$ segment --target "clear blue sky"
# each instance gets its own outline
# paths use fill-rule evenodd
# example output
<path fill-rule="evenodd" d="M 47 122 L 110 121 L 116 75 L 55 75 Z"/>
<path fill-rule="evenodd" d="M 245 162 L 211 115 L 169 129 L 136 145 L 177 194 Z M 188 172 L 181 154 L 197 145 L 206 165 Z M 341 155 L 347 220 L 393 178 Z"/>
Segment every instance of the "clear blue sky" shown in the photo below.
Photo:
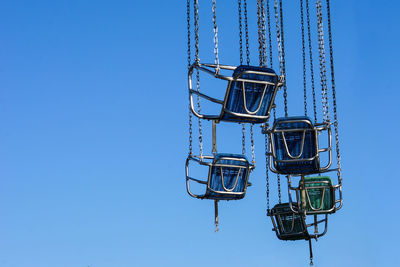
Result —
<path fill-rule="evenodd" d="M 214 234 L 212 202 L 193 199 L 186 194 L 184 178 L 184 163 L 187 153 L 186 5 L 183 1 L 39 1 L 3 0 L 0 7 L 0 267 L 88 267 L 180 266 L 308 266 L 308 248 L 306 242 L 284 242 L 277 240 L 265 215 L 265 183 L 263 161 L 263 136 L 256 130 L 256 151 L 258 166 L 251 179 L 253 184 L 244 200 L 220 204 L 221 232 Z M 398 0 L 332 1 L 344 184 L 344 208 L 330 219 L 328 234 L 314 245 L 316 266 L 396 266 L 399 234 L 397 230 L 400 217 L 396 209 L 399 119 L 398 103 L 399 35 Z M 298 2 L 288 9 L 286 18 L 288 65 L 289 103 L 291 110 L 301 110 L 302 99 L 292 92 L 302 90 L 298 49 L 300 41 L 290 30 L 298 31 Z M 237 24 L 230 11 L 236 8 L 236 1 L 218 1 L 221 44 L 221 60 L 230 64 L 238 64 L 237 44 Z M 255 49 L 255 15 L 254 11 L 250 20 L 252 44 Z M 210 37 L 210 29 L 203 27 L 201 32 L 204 42 Z M 204 45 L 204 58 L 210 58 L 211 49 Z M 287 7 L 296 1 L 285 1 Z M 210 19 L 206 13 L 201 20 Z"/>

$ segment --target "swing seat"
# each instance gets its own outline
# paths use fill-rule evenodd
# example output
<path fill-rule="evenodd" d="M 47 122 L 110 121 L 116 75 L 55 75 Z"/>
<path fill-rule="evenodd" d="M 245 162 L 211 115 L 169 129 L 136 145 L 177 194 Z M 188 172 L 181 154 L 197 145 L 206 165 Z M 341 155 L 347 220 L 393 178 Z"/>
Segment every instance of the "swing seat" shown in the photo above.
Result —
<path fill-rule="evenodd" d="M 187 161 L 186 168 L 187 191 L 191 196 L 202 199 L 225 200 L 236 200 L 241 199 L 245 196 L 246 190 L 249 185 L 248 181 L 250 172 L 254 168 L 248 161 L 246 157 L 240 154 L 235 154 L 219 153 L 214 156 L 204 157 L 202 161 L 201 159 L 190 155 Z M 195 161 L 202 165 L 210 167 L 209 168 L 207 181 L 196 179 L 189 176 L 189 161 Z M 190 180 L 207 186 L 204 195 L 198 195 L 191 192 L 190 187 Z"/>
<path fill-rule="evenodd" d="M 270 135 L 271 141 L 274 167 L 274 171 L 283 174 L 306 174 L 319 172 L 320 168 L 318 153 L 318 141 L 317 130 L 309 118 L 305 116 L 301 116 L 297 117 L 285 117 L 276 119 Z"/>
<path fill-rule="evenodd" d="M 277 236 L 280 240 L 308 240 L 309 236 L 305 222 L 304 218 L 301 214 L 293 212 L 291 208 L 289 203 L 281 203 L 283 204 L 278 204 L 274 206 L 272 210 L 270 215 L 274 226 L 274 230 Z M 293 208 L 297 208 L 296 204 L 293 204 L 296 206 Z"/>
<path fill-rule="evenodd" d="M 275 71 L 269 68 L 243 65 L 237 67 L 224 65 L 206 64 L 194 63 L 189 70 L 189 85 L 190 103 L 191 111 L 198 117 L 203 119 L 242 123 L 263 123 L 268 121 L 270 112 L 274 104 L 275 97 L 278 90 L 282 83 Z M 213 98 L 205 94 L 193 90 L 192 80 L 192 76 L 194 69 L 199 70 L 214 76 L 216 78 L 228 81 L 226 92 L 223 100 Z M 193 93 L 207 100 L 221 105 L 221 112 L 217 115 L 207 115 L 198 113 L 194 107 Z M 222 75 L 219 71 L 233 71 L 233 75 Z"/>
<path fill-rule="evenodd" d="M 304 186 L 301 185 L 301 180 L 299 186 L 300 190 L 304 190 L 305 192 L 301 194 L 302 203 L 305 203 L 305 207 L 307 214 L 322 213 L 329 213 L 335 210 L 335 203 L 334 192 L 335 190 L 332 184 L 330 177 L 326 176 L 318 176 L 314 177 L 304 177 Z"/>
<path fill-rule="evenodd" d="M 227 91 L 226 102 L 221 120 L 237 122 L 260 123 L 265 122 L 264 117 L 269 117 L 270 108 L 273 103 L 273 98 L 275 91 L 276 84 L 278 83 L 278 77 L 272 69 L 245 65 L 240 65 L 235 70 L 233 74 L 234 79 L 238 79 L 249 80 L 248 82 L 234 80 L 228 87 Z M 246 115 L 256 115 L 254 116 L 244 117 L 240 116 L 241 114 Z M 249 82 L 250 80 L 259 82 L 261 83 Z M 266 84 L 262 82 L 268 82 L 272 84 Z"/>

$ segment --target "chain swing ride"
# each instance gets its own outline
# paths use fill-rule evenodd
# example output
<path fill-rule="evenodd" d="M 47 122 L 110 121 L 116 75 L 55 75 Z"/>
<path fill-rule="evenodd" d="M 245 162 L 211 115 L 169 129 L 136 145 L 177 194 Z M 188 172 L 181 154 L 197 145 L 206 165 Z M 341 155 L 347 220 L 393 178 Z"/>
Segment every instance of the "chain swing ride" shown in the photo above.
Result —
<path fill-rule="evenodd" d="M 329 214 L 333 214 L 342 207 L 342 184 L 338 126 L 330 4 L 330 0 L 314 0 L 316 9 L 315 24 L 317 28 L 317 39 L 319 74 L 321 93 L 322 121 L 318 123 L 317 87 L 314 74 L 312 19 L 310 9 L 310 0 L 299 0 L 301 33 L 302 39 L 301 45 L 303 69 L 304 115 L 289 116 L 288 111 L 284 30 L 283 0 L 274 0 L 272 9 L 269 0 L 257 0 L 257 20 L 259 65 L 255 66 L 250 64 L 250 49 L 247 0 L 238 0 L 240 62 L 238 66 L 220 64 L 219 56 L 216 0 L 211 0 L 212 8 L 213 40 L 214 63 L 204 63 L 200 61 L 199 46 L 199 0 L 187 0 L 188 63 L 189 115 L 189 154 L 186 161 L 186 183 L 188 195 L 196 198 L 214 200 L 216 232 L 218 229 L 218 202 L 222 200 L 238 200 L 245 197 L 247 187 L 251 185 L 249 178 L 255 166 L 253 126 L 259 124 L 265 137 L 267 209 L 267 215 L 271 218 L 273 229 L 280 240 L 308 240 L 310 251 L 310 264 L 313 264 L 311 240 L 320 238 L 326 234 Z M 242 125 L 242 154 L 222 153 L 217 152 L 216 129 L 219 123 L 238 123 Z M 215 81 L 225 81 L 226 85 L 225 89 L 214 87 L 225 93 L 223 98 L 213 97 L 200 91 L 200 73 L 208 76 L 208 83 Z M 210 155 L 205 155 L 203 143 L 203 122 L 211 121 L 212 129 L 212 150 Z M 272 173 L 276 174 L 278 187 L 278 203 L 270 209 L 270 177 Z M 199 144 L 199 154 L 193 154 L 193 115 L 198 118 Z M 245 138 L 246 124 L 250 124 L 251 154 L 251 162 L 246 158 Z M 275 101 L 278 93 L 282 88 L 284 117 L 277 117 Z M 288 202 L 282 202 L 281 184 L 281 174 L 287 177 Z M 194 165 L 199 166 L 209 171 L 207 177 L 197 178 L 191 170 Z M 207 114 L 202 112 L 201 101 L 218 106 L 217 112 Z M 324 30 L 324 21 L 327 25 L 329 44 L 329 71 L 327 67 Z M 313 120 L 308 115 L 308 103 L 309 87 L 311 87 L 313 112 Z M 273 70 L 274 56 L 277 52 L 279 64 L 279 75 Z M 191 184 L 202 186 L 203 190 L 200 194 L 193 192 Z M 194 27 L 194 62 L 192 58 L 192 19 Z M 333 183 L 331 178 L 324 173 L 336 173 L 338 183 Z M 277 50 L 273 49 L 273 25 L 275 29 Z M 333 105 L 333 123 L 330 118 L 330 109 Z M 274 120 L 270 123 L 271 110 Z M 244 49 L 246 54 L 246 63 L 244 63 Z M 335 145 L 331 144 L 333 133 Z M 272 21 L 271 17 L 275 18 L 275 25 Z M 331 79 L 328 83 L 328 73 Z M 331 156 L 335 151 L 336 157 Z"/>

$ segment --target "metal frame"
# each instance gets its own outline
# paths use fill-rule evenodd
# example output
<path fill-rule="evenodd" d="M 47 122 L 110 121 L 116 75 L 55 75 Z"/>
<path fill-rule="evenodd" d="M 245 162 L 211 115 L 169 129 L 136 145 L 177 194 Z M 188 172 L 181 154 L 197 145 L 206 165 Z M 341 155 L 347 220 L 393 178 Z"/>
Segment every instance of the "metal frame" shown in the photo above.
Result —
<path fill-rule="evenodd" d="M 194 64 L 190 66 L 188 73 L 188 82 L 189 92 L 190 108 L 194 115 L 201 119 L 222 121 L 225 113 L 230 114 L 239 118 L 245 119 L 262 120 L 252 123 L 262 123 L 268 121 L 270 112 L 274 105 L 275 98 L 278 90 L 283 85 L 284 77 L 282 76 L 279 78 L 277 74 L 258 71 L 246 70 L 235 76 L 220 75 L 220 70 L 234 71 L 237 67 L 236 66 L 194 63 Z M 217 99 L 201 93 L 193 89 L 192 76 L 195 69 L 202 71 L 219 79 L 228 81 L 228 84 L 225 95 L 224 100 Z M 233 112 L 226 108 L 226 106 L 231 88 L 232 82 L 242 82 L 243 84 L 242 88 L 243 92 L 243 106 L 247 114 Z M 265 85 L 262 97 L 256 110 L 255 111 L 251 111 L 247 108 L 245 82 L 250 83 L 256 83 Z M 222 107 L 221 111 L 219 115 L 207 115 L 198 113 L 194 107 L 193 93 L 194 94 L 216 104 L 220 104 Z M 260 109 L 264 99 L 266 91 L 268 85 L 274 85 L 274 91 L 270 102 L 268 105 L 266 116 L 261 116 L 255 115 Z M 278 79 L 276 83 L 251 79 L 241 78 L 244 74 L 252 74 L 268 76 L 274 76 Z"/>
<path fill-rule="evenodd" d="M 329 169 L 332 163 L 332 140 L 330 123 L 319 123 L 314 125 L 308 120 L 303 119 L 297 120 L 293 119 L 293 120 L 280 121 L 273 125 L 272 129 L 263 129 L 263 133 L 268 135 L 270 140 L 269 145 L 269 150 L 267 154 L 270 158 L 270 170 L 275 173 L 282 174 L 287 174 L 277 171 L 277 163 L 298 162 L 305 162 L 312 161 L 317 159 L 318 169 L 317 173 L 321 173 L 330 171 Z M 285 136 L 285 132 L 303 132 L 302 142 L 301 147 L 301 151 L 299 155 L 293 156 L 290 152 L 287 145 Z M 310 158 L 304 159 L 299 158 L 303 155 L 304 143 L 306 132 L 310 132 L 310 131 L 314 132 L 316 147 L 316 152 L 314 156 Z M 281 133 L 284 141 L 285 147 L 286 152 L 290 159 L 286 160 L 280 160 L 276 159 L 276 150 L 274 142 L 274 134 Z M 297 123 L 302 122 L 306 123 L 312 127 L 308 128 L 284 129 L 278 130 L 276 128 L 279 124 L 286 123 Z M 319 144 L 318 134 L 326 129 L 328 132 L 328 147 L 320 149 Z M 320 166 L 320 153 L 324 152 L 328 152 L 328 163 L 323 167 Z"/>
<path fill-rule="evenodd" d="M 248 181 L 250 173 L 254 168 L 246 159 L 242 158 L 226 157 L 222 157 L 216 160 L 215 161 L 215 156 L 204 156 L 202 157 L 189 155 L 186 161 L 186 185 L 187 191 L 189 195 L 195 198 L 203 199 L 226 200 L 233 200 L 242 199 L 245 195 L 247 187 L 252 185 Z M 189 175 L 189 166 L 191 161 L 197 162 L 198 164 L 209 167 L 208 176 L 207 181 L 194 178 Z M 234 188 L 225 188 L 224 184 L 222 168 L 224 167 L 235 168 L 239 169 Z M 213 167 L 221 167 L 221 178 L 224 191 L 220 191 L 214 190 L 210 187 Z M 197 195 L 191 192 L 190 187 L 190 181 L 196 182 L 207 186 L 205 194 L 201 195 Z M 247 174 L 245 178 L 246 183 L 242 192 L 232 192 L 236 187 L 238 183 L 239 176 L 242 169 L 247 169 Z M 244 166 L 237 165 L 231 164 L 226 164 L 218 163 L 222 160 L 228 160 L 241 161 L 247 164 Z M 210 196 L 209 193 L 211 192 L 227 196 L 219 198 L 215 196 Z M 229 198 L 230 195 L 239 195 L 239 197 L 230 199 Z"/>
<path fill-rule="evenodd" d="M 334 213 L 342 208 L 343 204 L 342 190 L 342 186 L 340 183 L 336 185 L 330 184 L 324 181 L 318 182 L 319 183 L 326 183 L 326 186 L 319 186 L 305 187 L 305 184 L 310 183 L 316 183 L 314 182 L 306 182 L 304 179 L 304 175 L 300 175 L 300 179 L 299 186 L 297 187 L 292 186 L 292 177 L 297 177 L 292 175 L 287 175 L 288 183 L 288 189 L 289 201 L 290 207 L 293 212 L 302 212 L 306 214 L 330 214 Z M 312 207 L 308 190 L 312 189 L 324 189 L 322 199 L 324 198 L 324 194 L 326 190 L 331 190 L 333 195 L 333 206 L 328 210 L 322 210 L 320 206 L 320 208 L 316 208 Z M 306 203 L 301 200 L 303 199 L 307 199 L 307 201 L 312 210 L 307 212 L 304 207 Z M 297 199 L 293 201 L 292 191 L 294 191 Z M 294 207 L 293 203 L 296 203 L 300 210 Z M 331 169 L 330 172 L 337 171 L 337 169 Z"/>

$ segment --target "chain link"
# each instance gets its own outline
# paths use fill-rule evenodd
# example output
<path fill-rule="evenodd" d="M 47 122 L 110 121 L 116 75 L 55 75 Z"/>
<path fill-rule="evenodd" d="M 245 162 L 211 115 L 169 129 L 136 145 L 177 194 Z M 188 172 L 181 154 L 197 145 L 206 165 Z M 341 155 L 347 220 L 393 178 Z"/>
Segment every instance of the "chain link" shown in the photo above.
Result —
<path fill-rule="evenodd" d="M 269 138 L 267 134 L 265 134 L 265 147 L 266 165 L 266 192 L 267 210 L 267 215 L 269 214 L 270 210 L 270 189 L 269 170 L 269 164 L 270 160 L 269 151 Z M 268 126 L 268 125 L 266 122 L 263 127 L 264 127 L 264 130 L 266 130 Z M 268 0 L 267 1 L 268 3 Z"/>
<path fill-rule="evenodd" d="M 286 73 L 285 54 L 285 48 L 284 33 L 284 29 L 283 10 L 283 4 L 282 0 L 280 0 L 280 22 L 281 26 L 280 29 L 281 33 L 282 59 L 283 73 L 286 80 Z M 285 81 L 284 90 L 284 99 L 285 115 L 287 118 L 288 114 L 287 93 L 287 86 Z"/>
<path fill-rule="evenodd" d="M 267 53 L 266 36 L 266 19 L 265 0 L 261 0 L 261 4 L 262 22 L 262 27 L 263 45 L 263 66 L 266 67 L 267 65 Z"/>
<path fill-rule="evenodd" d="M 196 63 L 200 63 L 199 56 L 199 4 L 198 0 L 194 0 L 194 11 L 195 31 L 195 59 Z M 202 159 L 203 155 L 203 141 L 202 126 L 202 122 L 200 118 L 198 119 L 199 137 L 199 144 L 200 156 Z M 196 88 L 199 93 L 200 91 L 200 74 L 198 69 L 196 69 Z M 201 97 L 197 96 L 197 106 L 199 114 L 201 111 L 201 107 L 200 98 Z"/>
<path fill-rule="evenodd" d="M 239 28 L 239 36 L 240 54 L 240 65 L 244 64 L 243 63 L 243 41 L 242 24 L 242 9 L 241 5 L 242 1 L 240 0 L 238 0 L 238 4 Z"/>
<path fill-rule="evenodd" d="M 187 0 L 187 50 L 188 64 L 188 68 L 190 68 L 191 62 L 191 34 L 190 11 L 190 0 Z M 192 155 L 193 147 L 193 142 L 192 119 L 192 113 L 190 109 L 190 103 L 189 106 L 189 131 L 189 153 L 190 157 Z"/>
<path fill-rule="evenodd" d="M 270 0 L 267 0 L 267 16 L 268 32 L 269 50 L 269 54 L 270 68 L 273 68 L 273 59 L 272 42 L 271 23 L 270 14 L 270 3 L 269 5 Z"/>
<path fill-rule="evenodd" d="M 306 11 L 307 19 L 308 39 L 309 48 L 310 66 L 310 71 L 311 81 L 313 100 L 314 122 L 316 123 L 317 121 L 317 111 L 316 102 L 315 83 L 314 74 L 313 55 L 312 49 L 311 34 L 310 17 L 309 4 L 309 0 L 306 0 Z"/>
<path fill-rule="evenodd" d="M 247 65 L 250 65 L 250 58 L 249 41 L 249 34 L 248 27 L 247 4 L 247 0 L 244 0 L 244 13 L 245 29 L 246 47 L 246 57 Z"/>
<path fill-rule="evenodd" d="M 255 150 L 254 139 L 253 128 L 253 124 L 250 125 L 250 129 L 251 145 L 252 161 L 253 166 L 255 166 L 256 161 L 255 156 Z"/>
<path fill-rule="evenodd" d="M 281 29 L 283 25 L 282 17 L 282 3 L 280 0 L 280 6 L 281 8 L 279 9 L 277 0 L 274 0 L 275 16 L 276 28 L 278 44 L 278 49 L 280 68 L 280 72 L 285 78 L 286 81 L 285 57 L 284 48 L 283 30 Z M 283 87 L 284 91 L 283 96 L 284 94 L 284 106 L 285 116 L 288 116 L 287 107 L 287 89 L 286 82 L 284 82 Z"/>
<path fill-rule="evenodd" d="M 242 123 L 242 153 L 245 157 L 246 153 L 246 135 L 245 130 L 246 132 L 245 123 Z"/>
<path fill-rule="evenodd" d="M 218 41 L 218 29 L 216 19 L 216 0 L 213 0 L 212 3 L 213 21 L 214 40 L 214 49 L 215 59 L 215 63 L 217 66 L 217 74 L 219 71 L 219 58 Z"/>
<path fill-rule="evenodd" d="M 336 91 L 336 87 L 334 69 L 333 47 L 332 34 L 331 22 L 330 1 L 326 0 L 327 5 L 328 27 L 329 39 L 330 55 L 331 75 L 332 91 L 333 105 L 334 117 L 335 139 L 336 143 L 337 165 L 338 171 L 337 173 L 340 186 L 342 184 L 341 167 L 341 160 L 339 144 L 338 120 L 337 113 Z"/>
<path fill-rule="evenodd" d="M 266 30 L 265 9 L 265 4 L 264 0 L 258 0 L 257 3 L 258 26 L 258 30 L 259 52 L 259 62 L 260 66 L 266 66 Z"/>
<path fill-rule="evenodd" d="M 327 89 L 326 65 L 325 55 L 324 38 L 324 37 L 322 9 L 322 5 L 321 0 L 317 0 L 317 9 L 318 29 L 318 33 L 319 53 L 319 57 L 320 73 L 322 93 L 323 116 L 323 121 L 328 123 L 329 119 L 329 107 Z"/>
<path fill-rule="evenodd" d="M 281 192 L 281 178 L 279 174 L 277 175 L 278 191 L 278 199 L 280 205 L 282 203 Z"/>
<path fill-rule="evenodd" d="M 300 0 L 301 18 L 301 23 L 302 43 L 302 49 L 303 69 L 303 77 L 304 97 L 304 104 L 305 116 L 307 116 L 307 89 L 306 70 L 306 65 L 305 38 L 304 18 L 304 11 L 303 0 Z"/>
<path fill-rule="evenodd" d="M 262 43 L 262 33 L 261 10 L 261 1 L 259 0 L 257 0 L 257 18 L 258 34 L 259 52 L 259 65 L 261 66 L 263 65 L 262 48 L 263 50 Z"/>

